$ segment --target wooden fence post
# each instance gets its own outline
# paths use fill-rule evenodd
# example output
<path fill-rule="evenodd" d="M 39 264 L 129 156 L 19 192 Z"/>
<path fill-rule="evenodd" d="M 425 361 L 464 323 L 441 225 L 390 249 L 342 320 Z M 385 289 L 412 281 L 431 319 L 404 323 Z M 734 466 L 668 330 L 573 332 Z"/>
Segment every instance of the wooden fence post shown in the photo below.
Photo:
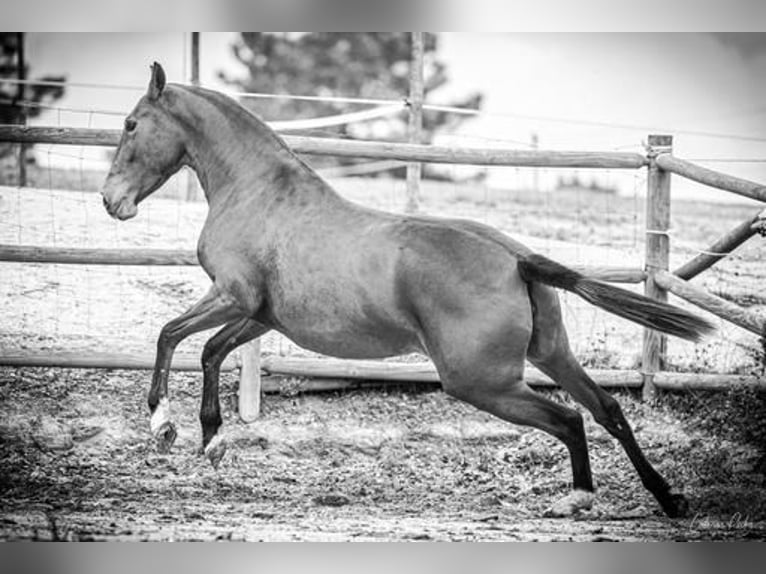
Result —
<path fill-rule="evenodd" d="M 669 266 L 670 189 L 671 174 L 660 168 L 655 161 L 658 154 L 672 152 L 672 135 L 649 135 L 647 155 L 649 160 L 647 184 L 646 211 L 645 270 L 646 270 L 645 295 L 660 301 L 667 301 L 667 291 L 660 287 L 655 280 L 656 272 L 667 271 Z M 643 382 L 642 393 L 644 400 L 650 400 L 655 396 L 656 390 L 654 379 L 656 373 L 664 368 L 666 347 L 666 336 L 652 329 L 645 329 L 643 342 L 642 365 L 642 376 Z"/>
<path fill-rule="evenodd" d="M 252 422 L 258 418 L 260 414 L 262 388 L 261 371 L 260 338 L 242 345 L 241 350 L 239 392 L 238 409 L 241 420 L 245 422 Z"/>
<path fill-rule="evenodd" d="M 21 115 L 21 124 L 26 126 L 26 108 L 24 107 L 26 94 L 26 87 L 24 83 L 26 79 L 25 38 L 23 31 L 16 34 L 17 46 L 17 79 L 21 81 L 17 86 L 17 97 L 22 110 Z M 18 150 L 18 187 L 26 187 L 27 183 L 27 144 L 20 142 Z"/>
<path fill-rule="evenodd" d="M 532 185 L 533 191 L 537 192 L 540 191 L 539 180 L 539 168 L 534 167 L 532 172 L 533 176 L 533 181 Z M 535 151 L 539 151 L 539 137 L 537 132 L 532 132 L 531 137 L 530 148 Z"/>
<path fill-rule="evenodd" d="M 421 144 L 422 132 L 422 124 L 424 89 L 424 68 L 423 64 L 424 50 L 424 36 L 422 32 L 411 32 L 412 48 L 410 67 L 409 115 L 408 132 L 409 143 Z M 409 162 L 407 166 L 407 202 L 405 210 L 410 213 L 417 212 L 419 208 L 420 188 L 422 169 L 422 164 L 418 162 Z"/>
<path fill-rule="evenodd" d="M 200 43 L 200 32 L 191 32 L 191 60 L 190 81 L 193 86 L 200 86 L 200 59 L 199 55 Z M 198 181 L 196 175 L 192 171 L 187 169 L 186 172 L 186 201 L 196 201 L 200 195 L 200 190 Z"/>

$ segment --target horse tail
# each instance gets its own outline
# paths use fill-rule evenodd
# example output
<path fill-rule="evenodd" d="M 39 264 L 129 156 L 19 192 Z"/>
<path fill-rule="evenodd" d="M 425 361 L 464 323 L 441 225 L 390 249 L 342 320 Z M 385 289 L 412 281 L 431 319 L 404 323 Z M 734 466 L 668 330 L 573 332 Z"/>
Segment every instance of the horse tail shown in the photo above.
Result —
<path fill-rule="evenodd" d="M 590 303 L 605 310 L 643 326 L 692 341 L 697 341 L 714 330 L 714 326 L 708 321 L 682 309 L 585 276 L 576 271 L 538 254 L 531 254 L 519 258 L 518 269 L 523 279 L 528 282 L 536 282 L 563 289 L 575 293 Z"/>

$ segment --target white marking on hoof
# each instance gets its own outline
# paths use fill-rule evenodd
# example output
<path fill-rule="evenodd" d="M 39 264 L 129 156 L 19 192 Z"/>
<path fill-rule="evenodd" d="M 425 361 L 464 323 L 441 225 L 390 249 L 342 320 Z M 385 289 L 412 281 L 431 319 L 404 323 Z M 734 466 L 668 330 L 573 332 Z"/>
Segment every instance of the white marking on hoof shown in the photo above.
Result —
<path fill-rule="evenodd" d="M 573 491 L 555 503 L 544 513 L 544 517 L 570 517 L 583 510 L 590 510 L 596 497 L 593 492 L 578 489 Z"/>
<path fill-rule="evenodd" d="M 151 416 L 150 423 L 150 429 L 152 434 L 156 436 L 160 428 L 166 423 L 170 423 L 170 412 L 169 401 L 167 397 L 164 397 L 160 399 L 159 403 Z"/>
<path fill-rule="evenodd" d="M 216 470 L 227 449 L 227 444 L 225 439 L 217 432 L 204 449 L 205 455 Z"/>

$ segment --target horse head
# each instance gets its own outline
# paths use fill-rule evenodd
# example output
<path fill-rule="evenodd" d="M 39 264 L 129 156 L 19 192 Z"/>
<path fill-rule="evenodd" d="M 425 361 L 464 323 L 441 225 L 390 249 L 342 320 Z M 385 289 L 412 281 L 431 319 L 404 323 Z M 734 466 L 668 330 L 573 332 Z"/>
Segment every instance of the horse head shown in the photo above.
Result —
<path fill-rule="evenodd" d="M 184 142 L 179 127 L 168 111 L 167 95 L 165 91 L 166 77 L 161 66 L 155 62 L 152 66 L 152 72 L 148 90 L 125 120 L 123 132 L 102 191 L 105 208 L 112 217 L 123 220 L 136 216 L 138 204 L 162 185 L 184 164 L 186 154 Z"/>

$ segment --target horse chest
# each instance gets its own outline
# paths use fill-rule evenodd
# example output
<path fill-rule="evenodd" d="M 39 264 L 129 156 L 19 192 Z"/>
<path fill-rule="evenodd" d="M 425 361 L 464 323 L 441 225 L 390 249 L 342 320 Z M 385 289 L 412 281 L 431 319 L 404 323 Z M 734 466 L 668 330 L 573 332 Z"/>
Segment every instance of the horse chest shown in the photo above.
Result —
<path fill-rule="evenodd" d="M 198 238 L 197 253 L 200 264 L 209 276 L 215 280 L 219 278 L 224 279 L 235 274 L 240 274 L 243 269 L 258 267 L 260 258 L 257 254 L 257 246 L 233 224 L 229 226 L 216 224 L 206 224 Z"/>

